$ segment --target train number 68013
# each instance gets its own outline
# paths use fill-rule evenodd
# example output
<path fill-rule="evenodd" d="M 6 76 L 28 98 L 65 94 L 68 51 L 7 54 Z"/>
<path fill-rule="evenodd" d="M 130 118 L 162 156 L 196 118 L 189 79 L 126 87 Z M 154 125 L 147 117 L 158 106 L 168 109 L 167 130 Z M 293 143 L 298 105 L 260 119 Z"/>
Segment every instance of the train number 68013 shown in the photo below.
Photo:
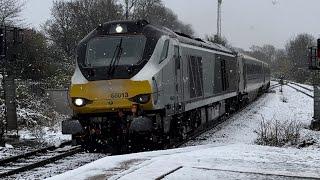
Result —
<path fill-rule="evenodd" d="M 112 99 L 117 99 L 128 98 L 129 96 L 130 95 L 126 92 L 124 93 L 112 93 L 111 96 Z"/>

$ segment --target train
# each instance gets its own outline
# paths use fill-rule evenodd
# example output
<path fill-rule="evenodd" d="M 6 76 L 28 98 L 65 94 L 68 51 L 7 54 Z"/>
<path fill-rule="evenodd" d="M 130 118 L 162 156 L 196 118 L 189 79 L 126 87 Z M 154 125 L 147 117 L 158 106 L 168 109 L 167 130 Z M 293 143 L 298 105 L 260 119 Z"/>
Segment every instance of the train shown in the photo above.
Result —
<path fill-rule="evenodd" d="M 212 43 L 198 38 L 193 38 L 185 34 L 173 31 L 165 27 L 153 25 L 143 19 L 134 21 L 114 21 L 101 24 L 91 32 L 78 44 L 76 52 L 76 65 L 69 93 L 69 100 L 74 113 L 72 118 L 62 122 L 62 134 L 71 134 L 74 144 L 80 144 L 91 149 L 102 149 L 114 152 L 130 152 L 142 147 L 147 149 L 164 148 L 174 141 L 182 141 L 186 139 L 192 134 L 211 125 L 248 104 L 264 93 L 270 87 L 270 68 L 268 64 L 252 57 L 236 52 L 219 44 Z"/>

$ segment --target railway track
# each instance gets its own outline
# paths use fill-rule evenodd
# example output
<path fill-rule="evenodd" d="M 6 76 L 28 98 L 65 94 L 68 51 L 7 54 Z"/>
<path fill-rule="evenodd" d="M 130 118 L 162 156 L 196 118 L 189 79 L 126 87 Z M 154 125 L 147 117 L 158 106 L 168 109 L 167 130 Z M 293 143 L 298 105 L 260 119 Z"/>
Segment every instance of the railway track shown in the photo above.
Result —
<path fill-rule="evenodd" d="M 298 89 L 300 88 L 307 90 L 307 91 L 312 92 L 313 92 L 313 90 L 309 88 L 303 86 L 294 82 L 289 81 L 288 80 L 286 84 L 283 84 L 305 95 L 311 98 L 314 98 L 314 96 L 306 92 L 301 90 L 302 89 Z M 272 86 L 271 85 L 270 89 L 274 89 L 274 88 L 282 86 L 280 84 L 276 84 Z M 296 87 L 293 86 L 297 86 L 297 87 Z M 298 88 L 296 88 L 298 87 L 300 87 Z"/>
<path fill-rule="evenodd" d="M 71 147 L 67 146 L 71 142 L 67 142 L 58 147 L 53 147 L 53 146 L 46 148 L 41 149 L 27 153 L 16 156 L 11 157 L 6 159 L 0 160 L 0 179 L 3 178 L 13 175 L 32 170 L 33 169 L 44 166 L 48 164 L 50 164 L 56 161 L 73 155 L 78 153 L 82 151 L 82 148 L 79 146 Z"/>
<path fill-rule="evenodd" d="M 311 92 L 314 92 L 314 90 L 301 85 L 294 82 L 288 82 L 288 84 L 292 84 L 299 87 Z"/>
<path fill-rule="evenodd" d="M 278 84 L 271 85 L 269 89 L 270 90 L 272 90 L 273 89 L 281 86 L 282 85 L 278 83 Z"/>
<path fill-rule="evenodd" d="M 303 91 L 302 90 L 297 88 L 293 86 L 288 83 L 287 85 L 286 83 L 287 86 L 292 88 L 293 89 L 294 89 L 299 92 L 311 98 L 314 98 L 314 96 L 309 94 L 310 93 L 307 93 Z M 299 85 L 299 87 L 300 87 L 300 86 Z"/>

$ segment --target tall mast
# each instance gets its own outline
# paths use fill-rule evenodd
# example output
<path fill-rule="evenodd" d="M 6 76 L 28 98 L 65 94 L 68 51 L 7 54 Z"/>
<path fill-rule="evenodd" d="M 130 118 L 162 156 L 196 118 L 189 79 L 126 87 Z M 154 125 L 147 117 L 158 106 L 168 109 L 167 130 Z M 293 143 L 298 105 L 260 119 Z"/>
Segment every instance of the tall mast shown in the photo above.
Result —
<path fill-rule="evenodd" d="M 221 18 L 222 20 L 221 16 L 221 12 L 222 0 L 218 0 L 218 9 L 217 14 L 218 12 L 217 19 L 217 35 L 220 40 L 221 38 L 221 32 L 222 30 L 221 25 L 222 21 Z"/>

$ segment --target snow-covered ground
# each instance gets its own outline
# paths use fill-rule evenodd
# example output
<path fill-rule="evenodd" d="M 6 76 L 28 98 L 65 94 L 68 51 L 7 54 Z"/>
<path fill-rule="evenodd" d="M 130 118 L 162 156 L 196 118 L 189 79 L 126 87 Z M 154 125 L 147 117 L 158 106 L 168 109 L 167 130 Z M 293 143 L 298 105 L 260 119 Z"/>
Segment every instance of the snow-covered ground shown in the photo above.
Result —
<path fill-rule="evenodd" d="M 23 140 L 37 140 L 45 144 L 51 145 L 58 146 L 63 142 L 70 141 L 71 139 L 71 135 L 63 135 L 62 133 L 61 126 L 59 123 L 59 127 L 50 128 L 46 127 L 45 127 L 40 130 L 42 131 L 37 133 L 31 132 L 28 130 L 21 130 L 19 133 L 20 139 Z"/>
<path fill-rule="evenodd" d="M 313 90 L 315 88 L 311 85 L 303 84 L 297 83 L 295 83 L 306 88 Z"/>
<path fill-rule="evenodd" d="M 42 127 L 37 129 L 38 132 L 22 129 L 24 130 L 19 130 L 18 132 L 19 139 L 12 139 L 7 142 L 6 147 L 0 147 L 0 159 L 8 158 L 8 157 L 17 155 L 36 150 L 36 149 L 45 147 L 50 146 L 54 146 L 58 147 L 61 143 L 72 140 L 70 135 L 63 135 L 61 131 L 61 125 L 57 125 L 54 127 L 50 128 L 46 127 Z M 10 132 L 7 134 L 12 134 L 16 135 L 17 133 L 15 132 Z"/>
<path fill-rule="evenodd" d="M 73 170 L 51 178 L 52 180 L 67 179 L 155 179 L 270 179 L 295 179 L 320 178 L 320 150 L 319 146 L 320 138 L 320 133 L 311 131 L 306 128 L 302 129 L 302 139 L 313 139 L 316 143 L 306 148 L 286 147 L 280 148 L 254 145 L 254 142 L 257 137 L 254 131 L 258 128 L 262 119 L 267 122 L 276 120 L 281 122 L 288 121 L 298 121 L 305 127 L 307 127 L 312 119 L 313 113 L 313 100 L 306 96 L 289 87 L 285 86 L 282 94 L 277 87 L 273 93 L 268 93 L 241 112 L 212 130 L 189 142 L 184 148 L 161 151 L 149 152 L 117 156 L 107 157 Z"/>
<path fill-rule="evenodd" d="M 30 180 L 39 179 L 43 179 L 54 176 L 82 166 L 89 163 L 104 157 L 107 155 L 103 154 L 84 153 L 80 153 L 55 162 L 56 163 L 46 165 L 46 166 L 22 173 L 15 175 L 9 176 L 7 179 L 11 180 L 16 179 L 26 179 Z"/>

